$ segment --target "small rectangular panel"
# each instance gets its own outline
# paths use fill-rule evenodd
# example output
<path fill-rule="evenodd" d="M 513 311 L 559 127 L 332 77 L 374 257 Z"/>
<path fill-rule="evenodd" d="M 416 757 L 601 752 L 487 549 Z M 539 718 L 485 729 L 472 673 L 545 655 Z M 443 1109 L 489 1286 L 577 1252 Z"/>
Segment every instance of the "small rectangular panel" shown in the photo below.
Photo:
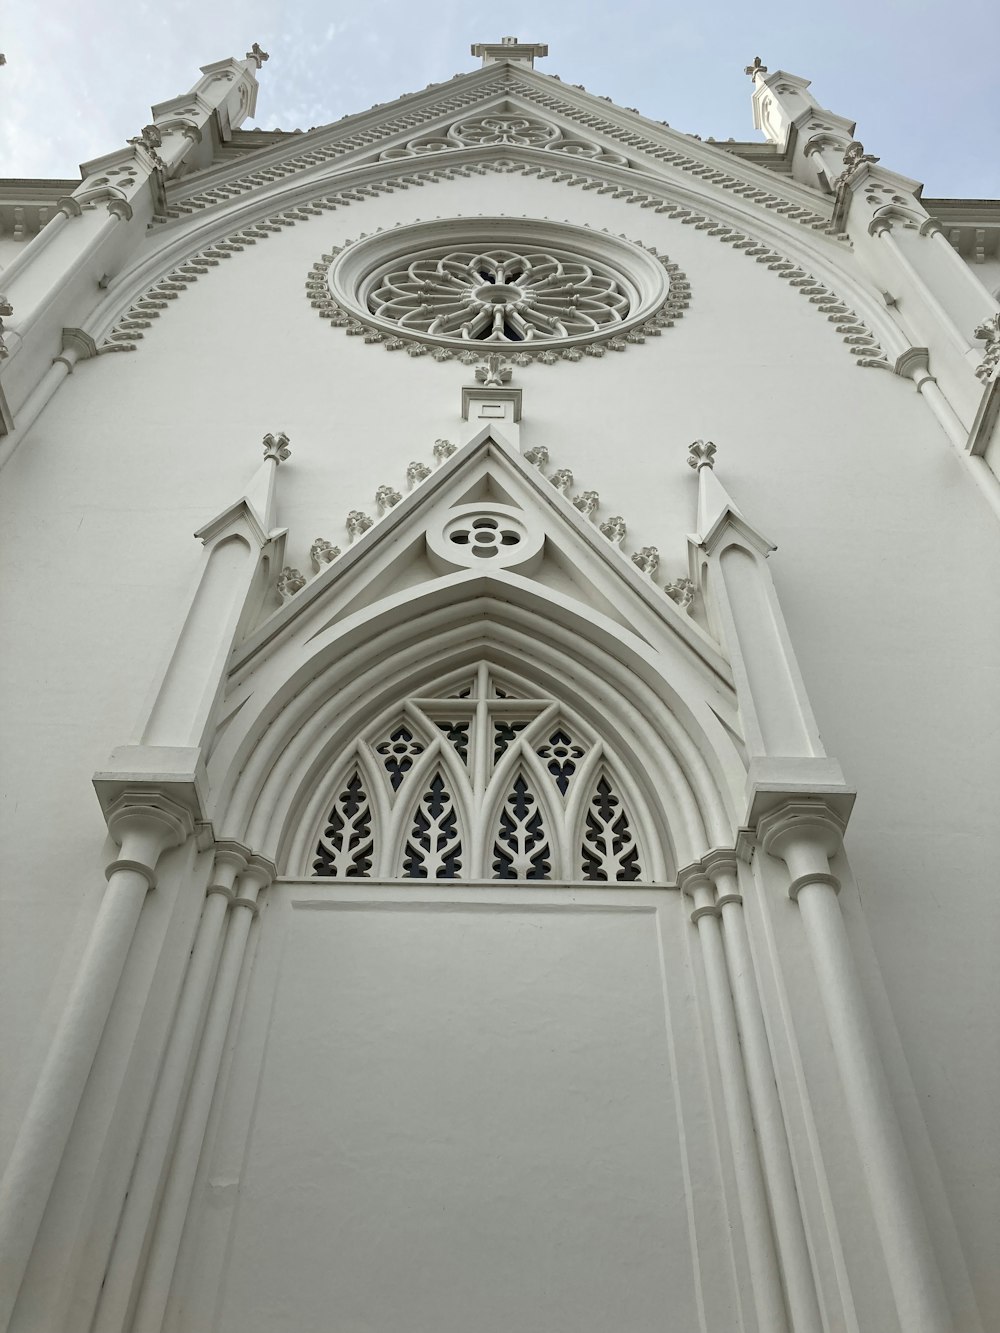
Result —
<path fill-rule="evenodd" d="M 229 1333 L 320 1333 L 510 1333 L 511 1329 L 646 1333 L 698 1328 L 682 1158 L 669 1068 L 656 907 L 646 903 L 576 902 L 508 893 L 474 903 L 452 897 L 374 898 L 336 890 L 321 896 L 298 888 L 294 893 L 240 1201 L 220 1326 Z"/>

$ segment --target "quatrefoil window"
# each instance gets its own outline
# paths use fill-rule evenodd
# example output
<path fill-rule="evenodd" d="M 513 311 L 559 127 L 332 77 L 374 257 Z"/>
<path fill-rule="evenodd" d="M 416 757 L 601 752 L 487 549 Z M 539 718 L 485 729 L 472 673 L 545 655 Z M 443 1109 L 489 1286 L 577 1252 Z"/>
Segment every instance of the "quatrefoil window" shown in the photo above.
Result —
<path fill-rule="evenodd" d="M 449 534 L 449 540 L 455 545 L 468 547 L 475 558 L 495 558 L 500 552 L 502 547 L 518 545 L 522 539 L 520 533 L 491 516 L 480 516 L 472 519 L 468 526 L 464 524 L 454 527 Z"/>

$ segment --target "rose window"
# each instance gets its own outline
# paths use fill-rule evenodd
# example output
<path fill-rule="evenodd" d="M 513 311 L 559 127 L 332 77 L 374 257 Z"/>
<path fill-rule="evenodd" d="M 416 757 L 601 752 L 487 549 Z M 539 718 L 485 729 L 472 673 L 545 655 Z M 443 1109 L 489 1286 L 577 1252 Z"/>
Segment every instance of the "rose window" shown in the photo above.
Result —
<path fill-rule="evenodd" d="M 478 344 L 508 344 L 518 357 L 550 361 L 557 355 L 577 360 L 583 350 L 602 356 L 604 347 L 616 351 L 672 325 L 688 303 L 688 284 L 671 261 L 627 240 L 567 223 L 500 217 L 478 217 L 421 222 L 360 238 L 315 264 L 306 289 L 318 311 L 351 334 L 363 334 L 366 342 L 381 341 L 390 350 L 418 344 L 441 359 L 480 355 L 474 350 Z M 496 125 L 514 126 L 517 118 L 497 116 Z"/>
<path fill-rule="evenodd" d="M 630 312 L 630 298 L 614 275 L 580 259 L 551 252 L 510 250 L 501 247 L 479 250 L 455 249 L 438 256 L 416 259 L 404 268 L 388 273 L 368 298 L 372 313 L 393 320 L 404 328 L 486 342 L 523 342 L 539 337 L 563 337 L 598 332 L 620 324 Z"/>

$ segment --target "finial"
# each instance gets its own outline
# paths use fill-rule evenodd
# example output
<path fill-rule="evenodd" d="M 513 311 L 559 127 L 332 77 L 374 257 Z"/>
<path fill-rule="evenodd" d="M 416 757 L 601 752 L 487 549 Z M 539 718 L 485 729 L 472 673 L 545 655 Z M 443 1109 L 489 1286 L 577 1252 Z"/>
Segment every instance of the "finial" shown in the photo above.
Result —
<path fill-rule="evenodd" d="M 280 431 L 277 435 L 269 433 L 263 437 L 264 453 L 265 459 L 271 459 L 277 464 L 290 458 L 289 436 Z"/>
<path fill-rule="evenodd" d="M 768 72 L 768 67 L 763 64 L 760 56 L 755 56 L 752 63 L 744 68 L 744 73 L 752 79 L 758 74 L 764 74 Z"/>
<path fill-rule="evenodd" d="M 128 139 L 128 143 L 135 146 L 140 146 L 148 150 L 162 146 L 162 135 L 158 126 L 154 124 L 147 124 L 141 131 L 139 135 Z"/>
<path fill-rule="evenodd" d="M 513 36 L 503 36 L 499 42 L 489 43 L 476 43 L 471 45 L 471 54 L 482 58 L 483 65 L 505 60 L 524 63 L 532 68 L 535 58 L 548 56 L 548 44 L 524 42 Z"/>
<path fill-rule="evenodd" d="M 512 371 L 508 363 L 497 353 L 491 353 L 486 356 L 485 362 L 475 367 L 475 379 L 485 387 L 500 387 L 510 382 L 512 375 Z"/>
<path fill-rule="evenodd" d="M 258 42 L 254 42 L 250 50 L 246 52 L 245 59 L 254 61 L 258 70 L 263 66 L 261 65 L 270 58 L 268 53 L 262 49 Z"/>
<path fill-rule="evenodd" d="M 699 470 L 703 467 L 714 469 L 715 455 L 718 449 L 712 441 L 697 440 L 689 446 L 688 464 L 691 468 Z"/>

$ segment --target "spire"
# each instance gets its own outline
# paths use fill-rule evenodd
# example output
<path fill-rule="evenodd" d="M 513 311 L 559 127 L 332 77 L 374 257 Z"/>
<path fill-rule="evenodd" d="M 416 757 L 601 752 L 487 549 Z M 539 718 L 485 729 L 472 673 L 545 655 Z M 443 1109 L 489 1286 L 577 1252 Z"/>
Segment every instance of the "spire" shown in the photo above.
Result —
<path fill-rule="evenodd" d="M 698 473 L 698 507 L 696 524 L 699 544 L 710 549 L 715 546 L 718 533 L 727 522 L 736 527 L 744 537 L 765 556 L 776 547 L 749 524 L 716 475 L 714 470 L 717 447 L 712 441 L 697 440 L 689 446 L 688 465 Z"/>
<path fill-rule="evenodd" d="M 262 547 L 274 534 L 275 517 L 276 473 L 278 465 L 289 457 L 291 452 L 287 435 L 281 432 L 275 434 L 269 433 L 263 437 L 264 458 L 247 487 L 244 495 L 199 529 L 194 535 L 208 545 L 225 533 L 231 532 L 235 525 L 242 524 L 245 530 L 252 532 L 258 547 Z"/>
<path fill-rule="evenodd" d="M 274 525 L 275 518 L 276 475 L 279 464 L 290 457 L 289 438 L 284 432 L 275 434 L 269 433 L 263 437 L 264 459 L 247 488 L 246 499 L 260 517 L 264 531 L 269 533 Z"/>
<path fill-rule="evenodd" d="M 521 43 L 516 36 L 504 36 L 499 43 L 476 43 L 471 46 L 471 54 L 482 58 L 483 66 L 502 61 L 510 61 L 525 64 L 533 68 L 535 58 L 548 56 L 548 44 L 530 43 Z"/>

